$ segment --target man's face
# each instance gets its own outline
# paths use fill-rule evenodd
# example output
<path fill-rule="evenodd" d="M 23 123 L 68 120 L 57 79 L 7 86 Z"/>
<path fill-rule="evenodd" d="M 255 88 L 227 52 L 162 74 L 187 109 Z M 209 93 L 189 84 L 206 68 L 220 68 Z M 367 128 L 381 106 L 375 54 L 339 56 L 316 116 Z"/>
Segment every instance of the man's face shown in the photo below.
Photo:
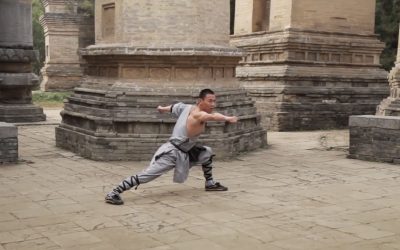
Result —
<path fill-rule="evenodd" d="M 211 114 L 216 105 L 216 96 L 212 94 L 208 94 L 203 98 L 205 99 L 200 99 L 199 106 L 201 110 Z"/>

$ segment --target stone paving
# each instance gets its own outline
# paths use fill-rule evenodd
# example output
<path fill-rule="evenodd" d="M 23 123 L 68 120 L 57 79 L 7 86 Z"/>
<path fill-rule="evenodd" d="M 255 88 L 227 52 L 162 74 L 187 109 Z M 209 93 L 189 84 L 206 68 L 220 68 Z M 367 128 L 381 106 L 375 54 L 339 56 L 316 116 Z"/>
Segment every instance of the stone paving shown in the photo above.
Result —
<path fill-rule="evenodd" d="M 206 192 L 202 189 L 204 184 L 200 168 L 193 169 L 187 182 L 183 184 L 173 184 L 171 172 L 152 182 L 124 194 L 125 206 L 114 206 L 103 203 L 104 193 L 127 176 L 137 172 L 146 166 L 147 162 L 98 162 L 85 159 L 55 147 L 54 132 L 60 110 L 45 110 L 49 121 L 39 125 L 19 126 L 19 146 L 20 160 L 18 164 L 0 165 L 0 250 L 9 249 L 75 249 L 123 250 L 128 249 L 161 250 L 210 249 L 214 250 L 255 249 L 269 250 L 288 249 L 342 249 L 400 249 L 400 167 L 395 165 L 347 159 L 348 130 L 301 132 L 268 132 L 268 148 L 243 155 L 229 161 L 216 161 L 214 174 L 217 179 L 230 188 L 229 192 Z"/>

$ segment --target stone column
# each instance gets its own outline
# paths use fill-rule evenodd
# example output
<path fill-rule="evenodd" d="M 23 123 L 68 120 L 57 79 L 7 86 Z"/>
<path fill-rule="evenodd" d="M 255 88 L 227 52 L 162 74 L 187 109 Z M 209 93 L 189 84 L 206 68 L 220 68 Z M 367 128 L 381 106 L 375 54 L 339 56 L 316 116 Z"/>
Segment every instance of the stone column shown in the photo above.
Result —
<path fill-rule="evenodd" d="M 95 29 L 96 44 L 88 47 L 81 53 L 88 63 L 87 74 L 79 87 L 75 88 L 74 93 L 68 100 L 62 113 L 62 123 L 56 130 L 56 145 L 96 160 L 149 160 L 159 145 L 168 140 L 175 121 L 169 114 L 159 114 L 156 110 L 157 105 L 165 105 L 180 101 L 194 104 L 200 89 L 209 88 L 215 90 L 218 97 L 218 112 L 240 116 L 238 124 L 228 124 L 216 122 L 208 124 L 205 135 L 201 137 L 202 141 L 213 147 L 218 157 L 229 157 L 243 151 L 253 150 L 264 145 L 266 132 L 260 126 L 260 117 L 255 108 L 253 102 L 240 87 L 235 75 L 235 66 L 243 55 L 241 51 L 229 46 L 229 0 L 164 0 L 154 1 L 142 0 L 128 1 L 96 0 Z"/>
<path fill-rule="evenodd" d="M 32 104 L 32 89 L 39 85 L 37 76 L 32 73 L 32 62 L 36 59 L 36 55 L 33 49 L 32 34 L 31 0 L 1 0 L 0 3 L 0 121 L 11 122 L 32 122 L 46 120 L 42 108 L 36 106 Z"/>
<path fill-rule="evenodd" d="M 247 53 L 237 68 L 237 75 L 242 85 L 256 102 L 263 118 L 262 123 L 265 128 L 281 131 L 339 128 L 347 126 L 349 115 L 374 114 L 378 103 L 389 93 L 386 81 L 387 72 L 380 68 L 379 59 L 384 46 L 374 33 L 375 7 L 375 0 L 334 0 L 236 0 L 235 33 L 231 38 L 231 44 L 244 49 Z M 260 21 L 259 6 L 262 6 L 265 20 Z M 269 24 L 258 28 L 260 22 Z"/>
<path fill-rule="evenodd" d="M 65 0 L 42 0 L 45 10 L 44 16 L 41 19 L 41 23 L 44 29 L 45 35 L 46 57 L 44 66 L 41 71 L 43 78 L 41 85 L 41 89 L 47 91 L 55 91 L 70 90 L 77 86 L 83 76 L 83 69 L 85 63 L 79 55 L 79 49 L 94 43 L 94 22 L 93 17 L 88 16 L 84 16 L 78 12 L 77 1 Z"/>

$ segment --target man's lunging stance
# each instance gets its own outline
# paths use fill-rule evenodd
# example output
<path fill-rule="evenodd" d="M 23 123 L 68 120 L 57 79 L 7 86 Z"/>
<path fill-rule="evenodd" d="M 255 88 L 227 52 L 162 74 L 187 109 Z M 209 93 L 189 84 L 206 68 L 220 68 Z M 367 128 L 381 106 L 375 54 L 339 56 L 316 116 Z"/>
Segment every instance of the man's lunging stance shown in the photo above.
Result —
<path fill-rule="evenodd" d="M 178 117 L 172 135 L 169 140 L 158 149 L 154 155 L 148 167 L 140 173 L 127 178 L 105 196 L 105 201 L 108 203 L 118 205 L 124 204 L 119 194 L 136 186 L 151 181 L 174 168 L 174 174 L 173 181 L 179 183 L 183 183 L 187 178 L 191 167 L 195 165 L 201 165 L 204 173 L 205 181 L 205 191 L 226 191 L 228 188 L 213 180 L 212 171 L 212 158 L 214 156 L 210 147 L 202 146 L 197 145 L 197 138 L 204 130 L 207 121 L 224 121 L 232 123 L 237 123 L 237 116 L 226 116 L 219 113 L 213 113 L 216 103 L 216 97 L 213 91 L 209 89 L 203 89 L 199 95 L 199 99 L 196 105 L 188 105 L 183 103 L 179 103 L 168 106 L 158 106 L 157 108 L 160 113 L 170 112 Z"/>

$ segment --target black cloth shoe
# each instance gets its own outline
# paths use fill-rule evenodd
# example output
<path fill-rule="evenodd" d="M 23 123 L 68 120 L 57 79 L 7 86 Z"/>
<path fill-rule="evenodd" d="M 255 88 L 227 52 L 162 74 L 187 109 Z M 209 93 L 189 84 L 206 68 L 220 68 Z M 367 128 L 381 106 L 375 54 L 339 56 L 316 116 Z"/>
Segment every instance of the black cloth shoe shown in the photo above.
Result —
<path fill-rule="evenodd" d="M 205 191 L 227 191 L 228 189 L 228 188 L 222 185 L 218 182 L 217 182 L 213 185 L 207 186 L 205 187 Z"/>
<path fill-rule="evenodd" d="M 110 204 L 117 205 L 122 205 L 124 203 L 119 194 L 117 194 L 110 192 L 112 193 L 108 193 L 105 198 L 105 202 Z"/>

